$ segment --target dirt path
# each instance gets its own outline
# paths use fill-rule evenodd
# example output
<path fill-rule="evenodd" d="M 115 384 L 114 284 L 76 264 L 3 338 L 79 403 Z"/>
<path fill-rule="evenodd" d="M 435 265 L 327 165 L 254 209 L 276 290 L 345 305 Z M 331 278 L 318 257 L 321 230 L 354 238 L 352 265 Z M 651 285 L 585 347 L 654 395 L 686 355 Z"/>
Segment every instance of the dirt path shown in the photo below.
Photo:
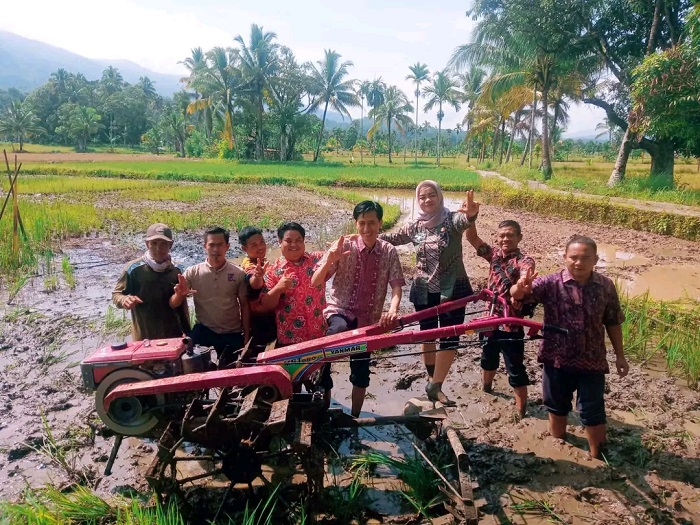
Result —
<path fill-rule="evenodd" d="M 480 484 L 476 496 L 485 499 L 482 522 L 542 523 L 553 517 L 541 514 L 521 519 L 513 506 L 522 500 L 552 504 L 553 512 L 566 523 L 700 523 L 700 395 L 661 373 L 635 367 L 625 380 L 610 376 L 607 397 L 611 439 L 607 463 L 587 458 L 582 431 L 575 416 L 570 421 L 571 441 L 553 441 L 546 433 L 546 415 L 540 395 L 540 370 L 535 361 L 535 343 L 529 343 L 527 368 L 531 378 L 529 416 L 521 422 L 514 420 L 512 395 L 502 370 L 496 378 L 494 396 L 480 392 L 478 347 L 466 348 L 456 363 L 445 388 L 460 404 L 450 415 L 467 442 L 475 480 Z M 42 414 L 56 439 L 73 447 L 67 452 L 67 466 L 95 477 L 100 494 L 146 490 L 142 472 L 154 453 L 153 443 L 127 438 L 110 477 L 101 476 L 112 441 L 91 430 L 100 427 L 93 413 L 93 398 L 84 391 L 76 363 L 112 337 L 105 332 L 105 309 L 122 262 L 141 250 L 135 240 L 93 237 L 72 240 L 63 246 L 76 267 L 77 289 L 45 293 L 41 276 L 27 285 L 15 303 L 5 308 L 0 344 L 0 497 L 15 499 L 28 483 L 34 487 L 49 481 L 59 486 L 68 480 L 65 470 L 35 451 L 47 443 Z M 695 243 L 618 228 L 594 226 L 483 205 L 478 224 L 482 238 L 490 238 L 501 219 L 514 218 L 524 226 L 523 249 L 535 257 L 542 272 L 558 268 L 564 242 L 573 233 L 585 233 L 617 251 L 636 254 L 638 260 L 612 261 L 601 271 L 636 278 L 650 267 L 676 265 L 700 268 L 700 254 Z M 407 399 L 423 395 L 424 379 L 417 357 L 376 360 L 365 411 L 388 415 L 399 413 Z M 334 365 L 335 400 L 347 408 L 350 394 L 346 364 Z M 476 286 L 486 281 L 486 264 L 465 247 L 464 258 Z M 182 239 L 183 255 L 196 258 L 197 240 Z M 366 447 L 383 448 L 373 437 L 365 434 Z M 412 376 L 417 379 L 406 388 L 405 379 Z"/>
<path fill-rule="evenodd" d="M 608 200 L 614 203 L 626 205 L 640 210 L 661 212 L 696 217 L 700 217 L 700 208 L 692 206 L 655 201 L 649 201 L 629 198 L 617 197 L 611 197 L 584 193 L 559 190 L 548 187 L 545 183 L 533 180 L 528 180 L 523 182 L 511 179 L 493 171 L 477 170 L 479 174 L 485 177 L 497 178 L 509 185 L 515 188 L 521 188 L 525 187 L 554 193 L 562 195 L 568 195 L 572 193 L 575 195 L 596 200 Z"/>

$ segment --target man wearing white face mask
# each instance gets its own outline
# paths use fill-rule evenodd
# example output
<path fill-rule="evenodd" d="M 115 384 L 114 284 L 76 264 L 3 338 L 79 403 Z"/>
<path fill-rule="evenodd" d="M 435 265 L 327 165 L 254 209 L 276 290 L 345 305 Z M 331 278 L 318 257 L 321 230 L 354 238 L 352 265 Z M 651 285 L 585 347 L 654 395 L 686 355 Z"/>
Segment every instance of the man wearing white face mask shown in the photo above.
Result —
<path fill-rule="evenodd" d="M 127 263 L 112 293 L 112 300 L 117 307 L 130 310 L 132 319 L 132 340 L 156 339 L 180 337 L 189 330 L 189 316 L 186 301 L 175 309 L 170 306 L 169 301 L 181 271 L 171 262 L 170 251 L 174 241 L 172 231 L 166 224 L 156 223 L 148 228 L 145 239 L 147 249 L 143 256 Z"/>

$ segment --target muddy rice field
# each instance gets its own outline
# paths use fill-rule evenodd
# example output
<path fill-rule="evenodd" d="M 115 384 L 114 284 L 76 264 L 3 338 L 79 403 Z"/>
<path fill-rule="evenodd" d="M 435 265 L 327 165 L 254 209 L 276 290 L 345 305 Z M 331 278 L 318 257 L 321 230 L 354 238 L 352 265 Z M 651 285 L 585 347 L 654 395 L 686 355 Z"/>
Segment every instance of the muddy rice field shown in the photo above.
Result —
<path fill-rule="evenodd" d="M 474 494 L 480 501 L 480 523 L 538 523 L 605 524 L 700 523 L 700 394 L 656 367 L 641 368 L 633 363 L 628 377 L 608 376 L 606 400 L 609 419 L 609 441 L 606 462 L 590 458 L 577 414 L 570 416 L 569 440 L 554 440 L 547 434 L 547 414 L 541 402 L 541 372 L 536 360 L 536 343 L 528 342 L 527 367 L 531 380 L 527 418 L 518 420 L 504 370 L 497 375 L 493 395 L 481 391 L 478 346 L 462 350 L 445 385 L 446 393 L 459 403 L 449 416 L 461 433 L 471 464 L 471 477 L 478 486 Z M 74 266 L 77 285 L 72 291 L 61 280 L 57 291 L 46 292 L 41 275 L 32 280 L 4 307 L 0 346 L 0 499 L 17 499 L 27 485 L 37 487 L 47 482 L 62 487 L 68 482 L 65 469 L 40 451 L 46 448 L 48 429 L 54 439 L 72 444 L 65 457 L 68 466 L 83 471 L 100 495 L 147 493 L 143 473 L 155 450 L 155 443 L 127 437 L 109 477 L 102 474 L 112 443 L 94 414 L 93 397 L 83 389 L 78 363 L 98 347 L 124 337 L 129 327 L 121 312 L 106 314 L 111 303 L 111 291 L 123 264 L 143 252 L 143 243 L 137 236 L 108 237 L 92 235 L 63 242 L 62 248 Z M 522 249 L 536 259 L 541 274 L 559 268 L 565 242 L 574 232 L 591 236 L 601 244 L 600 271 L 621 280 L 633 294 L 648 288 L 660 298 L 700 297 L 700 252 L 696 243 L 613 227 L 596 226 L 482 205 L 478 226 L 482 239 L 492 236 L 500 219 L 516 219 L 523 227 Z M 408 399 L 421 397 L 426 379 L 418 356 L 385 359 L 377 355 L 364 412 L 391 416 L 400 413 Z M 350 205 L 309 194 L 308 199 L 324 199 L 315 210 L 288 216 L 308 227 L 310 244 L 324 245 L 331 233 L 343 232 L 351 218 Z M 407 439 L 404 433 L 360 430 L 352 444 L 340 447 L 344 454 L 360 454 L 371 449 L 391 452 Z M 204 259 L 197 232 L 177 232 L 173 258 L 188 265 Z M 348 410 L 351 394 L 346 363 L 334 364 L 334 402 Z M 464 258 L 475 288 L 485 285 L 488 265 L 465 246 Z M 271 199 L 280 188 L 241 187 L 250 199 Z M 374 491 L 377 521 L 391 521 L 382 498 L 382 491 Z M 412 254 L 410 248 L 401 250 L 407 276 L 411 275 Z M 402 310 L 411 312 L 406 286 Z M 275 245 L 273 232 L 267 232 L 270 247 Z M 230 257 L 240 257 L 240 251 L 232 249 Z"/>

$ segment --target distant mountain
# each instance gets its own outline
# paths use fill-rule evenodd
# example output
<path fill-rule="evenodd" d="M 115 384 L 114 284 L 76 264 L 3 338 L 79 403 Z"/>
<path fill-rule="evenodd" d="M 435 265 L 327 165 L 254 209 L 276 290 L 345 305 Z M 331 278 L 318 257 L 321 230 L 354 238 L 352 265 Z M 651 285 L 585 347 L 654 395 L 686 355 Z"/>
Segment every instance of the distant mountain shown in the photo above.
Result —
<path fill-rule="evenodd" d="M 164 96 L 170 96 L 181 89 L 178 76 L 154 72 L 128 60 L 112 59 L 94 60 L 39 41 L 28 39 L 6 31 L 0 31 L 0 89 L 16 88 L 24 92 L 30 92 L 45 83 L 51 74 L 60 68 L 72 73 L 82 73 L 89 81 L 101 78 L 102 73 L 110 64 L 118 69 L 125 81 L 134 84 L 142 76 L 147 76 L 154 82 L 158 93 Z"/>
<path fill-rule="evenodd" d="M 605 142 L 607 139 L 603 137 L 596 138 L 597 133 L 594 131 L 583 130 L 572 132 L 564 131 L 563 136 L 564 139 L 580 140 L 587 141 L 592 140 L 598 142 Z"/>

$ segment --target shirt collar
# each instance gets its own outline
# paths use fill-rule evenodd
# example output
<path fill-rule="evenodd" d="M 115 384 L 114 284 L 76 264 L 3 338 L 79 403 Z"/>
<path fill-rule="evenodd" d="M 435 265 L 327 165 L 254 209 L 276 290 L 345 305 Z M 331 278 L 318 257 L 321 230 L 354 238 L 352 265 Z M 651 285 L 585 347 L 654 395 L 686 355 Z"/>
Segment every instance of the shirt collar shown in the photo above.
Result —
<path fill-rule="evenodd" d="M 214 267 L 209 263 L 208 258 L 204 260 L 206 265 L 211 271 L 213 271 L 217 273 L 221 271 L 227 267 L 228 261 L 228 260 L 219 268 L 218 269 Z"/>
<path fill-rule="evenodd" d="M 310 258 L 310 254 L 308 252 L 304 252 L 304 253 L 297 262 L 292 262 L 288 260 L 282 255 L 280 255 L 280 259 L 282 260 L 282 265 L 283 267 L 288 266 L 299 266 L 303 263 L 305 259 L 309 259 Z"/>
<path fill-rule="evenodd" d="M 565 283 L 572 281 L 576 282 L 572 275 L 570 273 L 566 267 L 562 271 L 562 281 Z M 598 273 L 594 270 L 591 275 L 591 276 L 586 284 L 587 285 L 590 283 L 600 284 L 600 279 Z"/>
<path fill-rule="evenodd" d="M 369 253 L 374 253 L 380 240 L 378 238 L 375 243 L 375 244 L 372 249 L 369 249 L 364 242 L 364 241 L 361 236 L 362 235 L 358 235 L 356 239 L 356 246 L 361 253 L 364 249 L 365 250 Z"/>
<path fill-rule="evenodd" d="M 502 248 L 498 247 L 496 249 L 499 256 L 504 259 L 509 259 L 515 257 L 521 256 L 521 252 L 519 248 L 517 248 L 513 251 L 508 253 L 505 253 Z"/>

